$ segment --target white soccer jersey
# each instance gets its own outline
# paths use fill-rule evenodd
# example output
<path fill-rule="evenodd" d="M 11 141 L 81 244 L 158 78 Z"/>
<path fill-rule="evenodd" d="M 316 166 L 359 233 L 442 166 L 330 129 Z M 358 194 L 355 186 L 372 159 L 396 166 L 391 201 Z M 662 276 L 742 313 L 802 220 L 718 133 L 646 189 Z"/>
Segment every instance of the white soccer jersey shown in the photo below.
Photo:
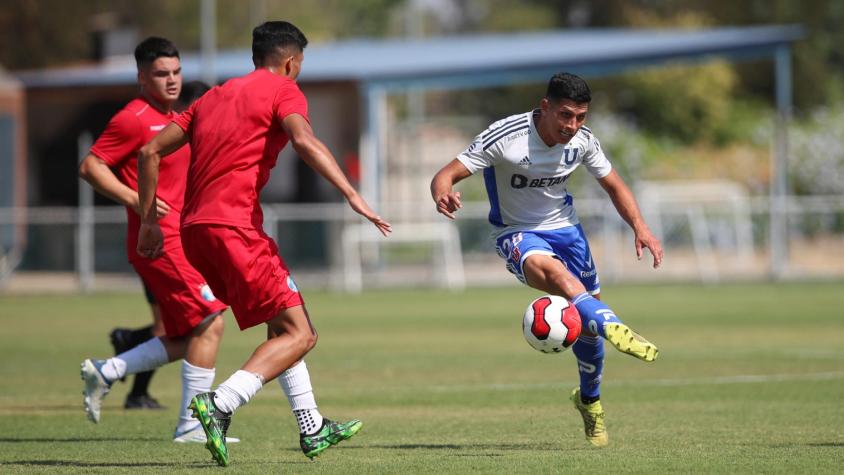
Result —
<path fill-rule="evenodd" d="M 600 178 L 607 176 L 613 168 L 604 154 L 597 139 L 587 127 L 582 127 L 567 145 L 556 144 L 549 148 L 539 136 L 534 123 L 534 111 L 515 115 L 494 123 L 478 136 L 457 158 L 472 174 L 482 169 L 490 205 L 489 221 L 496 227 L 501 228 L 497 234 L 519 230 L 545 230 L 577 225 L 578 221 L 571 196 L 567 193 L 566 182 L 573 171 L 582 163 L 593 176 Z"/>

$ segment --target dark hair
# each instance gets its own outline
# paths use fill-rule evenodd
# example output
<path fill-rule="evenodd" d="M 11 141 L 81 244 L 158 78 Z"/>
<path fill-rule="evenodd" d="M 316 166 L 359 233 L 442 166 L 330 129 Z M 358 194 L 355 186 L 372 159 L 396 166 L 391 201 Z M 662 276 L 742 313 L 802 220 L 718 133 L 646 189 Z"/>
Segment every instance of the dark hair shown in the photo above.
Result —
<path fill-rule="evenodd" d="M 573 74 L 567 73 L 556 73 L 549 81 L 546 93 L 546 98 L 553 102 L 558 102 L 565 99 L 569 99 L 578 104 L 591 102 L 591 91 L 585 80 Z"/>
<path fill-rule="evenodd" d="M 307 45 L 308 41 L 303 32 L 294 25 L 285 21 L 269 21 L 258 26 L 253 29 L 252 51 L 253 55 L 253 61 L 257 64 L 263 63 L 266 59 L 282 52 L 278 50 L 287 50 L 293 46 L 294 51 L 283 51 L 286 53 L 297 53 L 303 51 Z"/>
<path fill-rule="evenodd" d="M 140 68 L 148 65 L 160 57 L 172 57 L 179 58 L 179 52 L 175 45 L 169 40 L 159 37 L 149 37 L 137 45 L 134 52 L 137 67 Z"/>
<path fill-rule="evenodd" d="M 178 98 L 178 101 L 186 107 L 190 105 L 211 89 L 211 86 L 201 81 L 189 81 L 191 82 L 184 83 Z"/>

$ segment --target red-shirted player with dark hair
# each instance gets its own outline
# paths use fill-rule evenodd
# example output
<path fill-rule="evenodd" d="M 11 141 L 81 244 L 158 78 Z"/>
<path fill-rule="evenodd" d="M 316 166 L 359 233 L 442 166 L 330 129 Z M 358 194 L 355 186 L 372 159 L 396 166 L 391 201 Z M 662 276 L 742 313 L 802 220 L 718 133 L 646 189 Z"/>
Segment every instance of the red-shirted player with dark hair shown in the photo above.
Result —
<path fill-rule="evenodd" d="M 139 161 L 139 192 L 142 216 L 138 252 L 151 258 L 162 252 L 162 234 L 156 210 L 156 190 L 160 162 L 166 164 L 169 158 L 161 158 L 190 141 L 192 154 L 182 226 L 182 240 L 188 260 L 204 275 L 215 294 L 230 304 L 241 330 L 263 323 L 268 324 L 268 337 L 240 369 L 213 392 L 197 395 L 192 402 L 195 416 L 201 421 L 209 441 L 207 447 L 220 465 L 227 465 L 229 459 L 224 437 L 233 411 L 248 402 L 267 381 L 278 377 L 300 425 L 300 445 L 306 456 L 313 457 L 330 446 L 354 435 L 361 427 L 360 420 L 339 423 L 323 418 L 317 410 L 308 372 L 302 357 L 316 344 L 317 335 L 309 319 L 301 297 L 273 241 L 262 231 L 263 219 L 258 196 L 288 139 L 304 161 L 334 185 L 354 210 L 372 222 L 385 236 L 391 232 L 391 225 L 375 214 L 350 184 L 326 146 L 314 136 L 308 118 L 307 101 L 295 82 L 301 68 L 307 38 L 291 23 L 276 21 L 262 24 L 253 30 L 253 60 L 256 70 L 210 90 L 141 150 Z"/>
<path fill-rule="evenodd" d="M 129 103 L 114 116 L 80 165 L 80 175 L 101 193 L 126 206 L 128 220 L 127 251 L 130 262 L 153 295 L 160 308 L 166 336 L 151 339 L 110 359 L 104 360 L 86 359 L 82 364 L 82 376 L 85 383 L 85 408 L 92 422 L 99 422 L 102 400 L 109 391 L 112 383 L 125 375 L 148 371 L 174 360 L 184 358 L 182 366 L 183 401 L 174 438 L 175 442 L 206 442 L 205 433 L 186 406 L 196 394 L 209 391 L 213 383 L 216 355 L 223 332 L 223 321 L 220 315 L 228 306 L 216 299 L 203 277 L 187 262 L 179 236 L 186 181 L 191 151 L 188 145 L 177 149 L 162 167 L 155 212 L 164 235 L 163 256 L 153 260 L 135 252 L 140 220 L 137 187 L 137 155 L 140 148 L 165 127 L 176 115 L 171 109 L 181 90 L 181 66 L 178 51 L 169 40 L 152 36 L 139 44 L 135 51 L 141 95 Z"/>

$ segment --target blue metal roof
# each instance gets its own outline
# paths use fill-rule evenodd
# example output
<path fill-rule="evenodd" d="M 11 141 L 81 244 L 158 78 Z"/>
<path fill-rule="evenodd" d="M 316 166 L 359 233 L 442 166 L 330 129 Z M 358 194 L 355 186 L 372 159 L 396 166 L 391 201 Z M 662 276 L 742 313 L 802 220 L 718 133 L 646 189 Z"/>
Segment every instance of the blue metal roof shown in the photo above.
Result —
<path fill-rule="evenodd" d="M 610 74 L 627 68 L 675 60 L 697 59 L 715 55 L 738 59 L 768 56 L 777 48 L 804 37 L 804 28 L 794 25 L 771 26 L 736 27 L 695 30 L 663 29 L 590 29 L 498 34 L 451 36 L 420 39 L 358 39 L 311 45 L 307 48 L 300 82 L 353 81 L 390 88 L 446 88 L 496 85 L 522 81 L 544 81 L 553 71 L 566 70 L 586 75 Z M 134 84 L 136 80 L 135 62 L 130 58 L 95 65 L 19 72 L 18 76 L 28 88 Z M 253 69 L 250 49 L 218 51 L 215 62 L 216 73 L 221 80 L 245 74 Z M 187 53 L 182 56 L 183 74 L 189 78 L 200 78 L 201 57 L 197 54 Z"/>

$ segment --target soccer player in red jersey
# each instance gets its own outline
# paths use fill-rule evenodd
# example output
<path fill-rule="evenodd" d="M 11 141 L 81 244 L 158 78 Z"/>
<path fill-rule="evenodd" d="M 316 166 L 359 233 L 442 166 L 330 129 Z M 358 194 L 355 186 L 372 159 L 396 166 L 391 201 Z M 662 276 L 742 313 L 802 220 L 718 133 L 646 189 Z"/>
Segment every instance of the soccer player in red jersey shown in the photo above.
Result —
<path fill-rule="evenodd" d="M 353 436 L 362 426 L 358 420 L 340 424 L 322 417 L 316 405 L 307 369 L 302 358 L 316 344 L 317 334 L 310 321 L 301 296 L 275 244 L 262 230 L 263 218 L 258 197 L 281 150 L 289 140 L 300 157 L 341 192 L 353 210 L 370 220 L 386 237 L 391 231 L 390 224 L 374 213 L 349 182 L 325 145 L 314 136 L 309 122 L 307 102 L 295 81 L 300 71 L 307 39 L 299 29 L 288 22 L 276 21 L 261 24 L 253 30 L 253 73 L 231 80 L 209 91 L 141 150 L 139 161 L 139 191 L 142 219 L 137 252 L 153 258 L 162 250 L 162 234 L 156 210 L 156 190 L 160 166 L 171 158 L 162 158 L 189 141 L 194 155 L 190 166 L 181 236 L 188 259 L 205 276 L 213 291 L 231 306 L 241 330 L 266 322 L 269 339 L 260 345 L 242 367 L 212 393 L 197 395 L 192 402 L 194 413 L 202 423 L 209 440 L 207 447 L 220 465 L 227 465 L 229 460 L 224 438 L 232 412 L 249 401 L 266 382 L 277 377 L 300 424 L 300 445 L 306 456 L 313 457 L 332 445 Z"/>
<path fill-rule="evenodd" d="M 162 38 L 150 37 L 139 44 L 135 51 L 141 95 L 129 103 L 113 117 L 80 166 L 80 175 L 101 193 L 126 206 L 128 223 L 127 250 L 129 260 L 152 294 L 160 309 L 166 335 L 154 338 L 106 360 L 86 359 L 82 364 L 82 376 L 85 383 L 85 406 L 89 419 L 96 423 L 100 418 L 102 400 L 108 393 L 113 382 L 127 375 L 151 370 L 171 361 L 184 358 L 182 365 L 183 403 L 174 437 L 175 442 L 205 442 L 205 433 L 186 407 L 194 395 L 209 391 L 214 380 L 216 354 L 223 332 L 223 321 L 220 314 L 228 307 L 216 298 L 202 276 L 187 262 L 179 236 L 187 173 L 191 152 L 188 144 L 176 150 L 162 168 L 156 208 L 153 212 L 157 217 L 164 236 L 163 255 L 156 260 L 137 254 L 135 247 L 140 226 L 139 201 L 137 190 L 137 151 L 168 124 L 176 115 L 171 109 L 182 87 L 181 66 L 178 51 L 170 41 Z"/>

